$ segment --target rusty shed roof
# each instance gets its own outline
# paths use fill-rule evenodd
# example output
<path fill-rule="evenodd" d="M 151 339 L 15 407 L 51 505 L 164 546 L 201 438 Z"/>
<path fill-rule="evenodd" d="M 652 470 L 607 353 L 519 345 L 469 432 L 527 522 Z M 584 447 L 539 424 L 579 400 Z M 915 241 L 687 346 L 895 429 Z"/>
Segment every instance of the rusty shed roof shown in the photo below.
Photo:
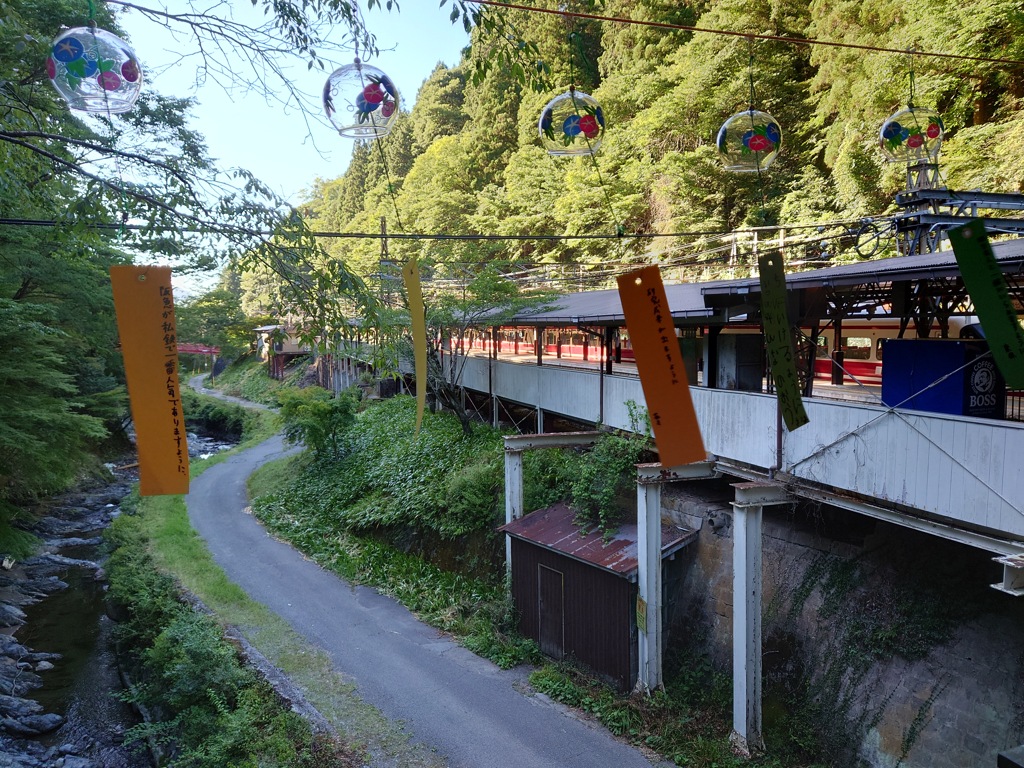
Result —
<path fill-rule="evenodd" d="M 575 524 L 573 511 L 563 502 L 548 508 L 537 511 L 498 528 L 511 536 L 603 569 L 633 581 L 636 577 L 638 564 L 637 523 L 624 523 L 606 544 L 597 530 L 583 535 Z M 695 539 L 698 532 L 662 524 L 662 558 L 668 557 Z"/>

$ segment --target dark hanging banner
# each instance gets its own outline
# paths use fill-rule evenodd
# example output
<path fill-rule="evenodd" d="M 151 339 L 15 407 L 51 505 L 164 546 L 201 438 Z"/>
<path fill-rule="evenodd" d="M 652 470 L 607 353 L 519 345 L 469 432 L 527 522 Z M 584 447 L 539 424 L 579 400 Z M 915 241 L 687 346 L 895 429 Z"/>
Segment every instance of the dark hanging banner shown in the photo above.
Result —
<path fill-rule="evenodd" d="M 994 360 L 1010 389 L 1024 389 L 1024 335 L 1004 277 L 994 256 L 983 222 L 976 219 L 947 231 L 965 285 L 982 326 Z"/>
<path fill-rule="evenodd" d="M 785 277 L 782 254 L 778 252 L 759 257 L 759 275 L 762 299 L 762 322 L 766 348 L 775 388 L 785 425 L 790 432 L 809 422 L 802 402 L 793 345 L 793 338 L 787 314 Z"/>

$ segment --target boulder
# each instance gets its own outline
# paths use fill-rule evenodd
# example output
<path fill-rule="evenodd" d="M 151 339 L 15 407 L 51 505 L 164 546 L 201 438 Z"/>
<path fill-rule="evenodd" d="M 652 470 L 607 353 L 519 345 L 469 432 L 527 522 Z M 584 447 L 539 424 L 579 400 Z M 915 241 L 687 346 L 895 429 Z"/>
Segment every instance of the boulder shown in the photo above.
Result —
<path fill-rule="evenodd" d="M 25 622 L 26 615 L 19 607 L 7 602 L 0 602 L 0 627 L 15 627 L 23 625 Z"/>
<path fill-rule="evenodd" d="M 44 546 L 49 548 L 58 549 L 69 547 L 84 546 L 97 546 L 103 542 L 102 537 L 92 537 L 88 538 L 76 537 L 69 537 L 67 538 L 57 538 L 49 539 L 44 542 Z"/>
<path fill-rule="evenodd" d="M 66 722 L 63 716 L 52 713 L 25 716 L 27 717 L 21 718 L 4 717 L 0 722 L 12 735 L 31 737 L 42 735 L 54 731 Z"/>
<path fill-rule="evenodd" d="M 32 715 L 39 714 L 43 708 L 38 702 L 13 696 L 4 695 L 0 695 L 0 714 L 5 717 L 9 717 L 18 719 Z"/>
<path fill-rule="evenodd" d="M 31 671 L 21 669 L 14 659 L 4 656 L 0 660 L 0 689 L 13 696 L 21 696 L 32 690 L 42 687 L 42 680 L 38 675 Z"/>

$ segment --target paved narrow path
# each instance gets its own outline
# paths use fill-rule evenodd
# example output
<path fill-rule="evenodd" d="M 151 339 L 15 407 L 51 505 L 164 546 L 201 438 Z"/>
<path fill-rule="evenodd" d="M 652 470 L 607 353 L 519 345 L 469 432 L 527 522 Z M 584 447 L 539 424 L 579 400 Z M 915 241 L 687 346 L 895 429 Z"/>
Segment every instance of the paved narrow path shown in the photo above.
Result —
<path fill-rule="evenodd" d="M 521 670 L 504 671 L 478 657 L 414 618 L 402 605 L 366 587 L 354 587 L 310 561 L 288 545 L 271 538 L 251 514 L 247 514 L 246 478 L 256 467 L 284 453 L 280 436 L 211 467 L 194 480 L 186 500 L 191 523 L 206 541 L 218 565 L 253 598 L 283 617 L 296 631 L 327 652 L 335 668 L 356 681 L 360 697 L 390 719 L 402 721 L 413 740 L 430 746 L 453 768 L 650 768 L 651 764 L 640 752 L 619 742 L 604 729 L 581 720 L 546 698 L 520 693 L 526 674 Z"/>

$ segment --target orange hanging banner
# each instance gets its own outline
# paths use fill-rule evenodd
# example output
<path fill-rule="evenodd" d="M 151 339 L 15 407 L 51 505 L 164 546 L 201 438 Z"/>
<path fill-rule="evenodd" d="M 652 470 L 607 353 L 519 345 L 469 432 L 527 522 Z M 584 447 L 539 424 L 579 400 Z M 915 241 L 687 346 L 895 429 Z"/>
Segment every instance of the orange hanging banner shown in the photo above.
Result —
<path fill-rule="evenodd" d="M 140 492 L 142 496 L 187 493 L 189 488 L 189 461 L 179 382 L 176 328 L 169 267 L 113 266 L 110 271 L 119 334 L 124 361 L 140 468 Z"/>
<path fill-rule="evenodd" d="M 664 466 L 673 466 L 707 460 L 707 456 L 691 397 L 682 354 L 658 267 L 651 266 L 618 277 L 618 290 L 659 454 L 660 463 Z"/>

